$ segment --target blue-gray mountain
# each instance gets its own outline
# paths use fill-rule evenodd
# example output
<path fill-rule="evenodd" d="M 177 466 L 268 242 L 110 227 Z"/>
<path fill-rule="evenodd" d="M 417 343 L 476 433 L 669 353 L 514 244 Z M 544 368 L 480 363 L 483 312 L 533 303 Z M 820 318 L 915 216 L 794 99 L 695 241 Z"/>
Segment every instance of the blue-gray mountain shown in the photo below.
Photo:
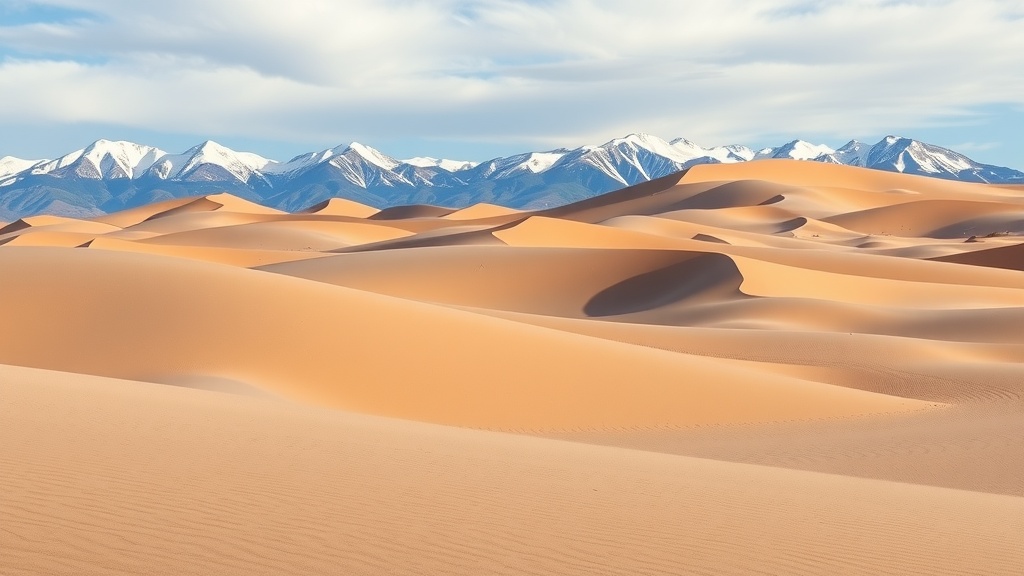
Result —
<path fill-rule="evenodd" d="M 544 208 L 565 204 L 679 171 L 697 164 L 752 161 L 767 158 L 787 158 L 836 163 L 964 181 L 1024 184 L 1024 173 L 1012 169 L 978 163 L 954 151 L 909 139 L 890 136 L 873 145 L 852 141 L 837 150 L 797 140 L 778 147 L 755 151 L 744 146 L 702 147 L 681 138 L 670 142 L 645 134 L 635 134 L 597 146 L 527 153 L 478 163 L 424 158 L 398 160 L 358 143 L 299 156 L 287 162 L 277 162 L 249 153 L 238 153 L 210 141 L 179 154 L 170 154 L 155 148 L 127 142 L 100 141 L 55 160 L 30 161 L 9 157 L 0 158 L 0 221 L 43 213 L 82 217 L 111 212 L 170 198 L 225 192 L 277 208 L 295 212 L 333 197 L 342 197 L 378 207 L 412 204 L 433 204 L 459 208 L 483 201 L 518 208 Z"/>

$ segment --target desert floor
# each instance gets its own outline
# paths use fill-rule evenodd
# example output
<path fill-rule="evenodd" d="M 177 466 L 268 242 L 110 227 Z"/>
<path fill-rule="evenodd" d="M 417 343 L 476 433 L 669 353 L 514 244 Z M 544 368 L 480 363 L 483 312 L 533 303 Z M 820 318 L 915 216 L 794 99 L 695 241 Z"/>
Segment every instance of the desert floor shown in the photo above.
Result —
<path fill-rule="evenodd" d="M 225 195 L 173 200 L 86 220 L 37 215 L 0 227 L 0 543 L 0 574 L 709 574 L 1023 574 L 1024 554 L 1024 194 L 1020 188 L 960 183 L 811 162 L 761 161 L 707 166 L 560 208 L 528 213 L 482 204 L 458 211 L 425 205 L 378 210 L 338 199 L 289 215 Z"/>

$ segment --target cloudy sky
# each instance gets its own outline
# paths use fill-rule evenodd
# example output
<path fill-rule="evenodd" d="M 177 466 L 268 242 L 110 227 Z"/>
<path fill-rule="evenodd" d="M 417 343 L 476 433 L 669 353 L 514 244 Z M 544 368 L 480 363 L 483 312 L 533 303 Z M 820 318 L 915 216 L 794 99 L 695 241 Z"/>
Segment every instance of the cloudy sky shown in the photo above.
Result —
<path fill-rule="evenodd" d="M 952 147 L 982 161 L 1024 168 L 1024 0 L 291 0 L 285 3 L 248 0 L 45 0 L 0 0 L 0 156 L 54 157 L 102 138 L 135 140 L 177 152 L 206 139 L 278 159 L 357 140 L 399 157 L 428 155 L 477 160 L 528 150 L 599 143 L 634 131 L 668 138 L 682 136 L 703 144 L 775 145 L 798 137 L 838 147 L 851 137 L 875 142 L 890 132 Z"/>

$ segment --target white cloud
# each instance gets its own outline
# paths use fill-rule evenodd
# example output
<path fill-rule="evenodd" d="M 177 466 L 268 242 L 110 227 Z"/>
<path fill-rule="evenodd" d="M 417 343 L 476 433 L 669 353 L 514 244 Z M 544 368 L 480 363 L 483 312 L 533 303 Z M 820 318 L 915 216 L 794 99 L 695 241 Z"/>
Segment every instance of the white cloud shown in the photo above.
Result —
<path fill-rule="evenodd" d="M 0 123 L 105 123 L 178 133 L 225 134 L 306 141 L 378 140 L 412 137 L 559 145 L 593 141 L 636 130 L 685 136 L 712 144 L 782 133 L 848 136 L 956 118 L 989 103 L 1024 104 L 1024 2 L 1017 0 L 842 0 L 830 1 L 534 0 L 294 0 L 286 4 L 230 0 L 184 0 L 159 4 L 129 0 L 55 0 L 45 2 L 93 15 L 62 21 L 0 28 L 0 49 L 13 53 L 0 64 Z"/>

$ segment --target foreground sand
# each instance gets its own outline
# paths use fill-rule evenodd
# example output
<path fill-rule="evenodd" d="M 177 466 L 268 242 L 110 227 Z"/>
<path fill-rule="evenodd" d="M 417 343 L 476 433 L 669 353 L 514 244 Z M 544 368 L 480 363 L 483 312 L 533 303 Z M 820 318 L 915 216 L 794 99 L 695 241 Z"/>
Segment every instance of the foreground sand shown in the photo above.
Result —
<path fill-rule="evenodd" d="M 732 166 L 709 166 L 554 210 L 528 214 L 484 205 L 457 211 L 430 206 L 377 210 L 338 200 L 287 215 L 223 195 L 167 202 L 86 221 L 39 216 L 0 228 L 0 310 L 9 326 L 0 337 L 0 574 L 258 573 L 531 574 L 1014 574 L 1024 562 L 1024 269 L 1024 196 L 1015 190 L 810 163 L 766 161 Z"/>
<path fill-rule="evenodd" d="M 4 573 L 433 574 L 675 574 L 691 573 L 878 574 L 984 573 L 1012 574 L 1024 559 L 1018 538 L 1024 529 L 1024 499 L 1011 497 L 689 458 L 306 409 L 270 401 L 140 383 L 19 368 L 4 368 L 2 452 Z M 52 420 L 49 427 L 39 427 L 40 410 Z"/>

